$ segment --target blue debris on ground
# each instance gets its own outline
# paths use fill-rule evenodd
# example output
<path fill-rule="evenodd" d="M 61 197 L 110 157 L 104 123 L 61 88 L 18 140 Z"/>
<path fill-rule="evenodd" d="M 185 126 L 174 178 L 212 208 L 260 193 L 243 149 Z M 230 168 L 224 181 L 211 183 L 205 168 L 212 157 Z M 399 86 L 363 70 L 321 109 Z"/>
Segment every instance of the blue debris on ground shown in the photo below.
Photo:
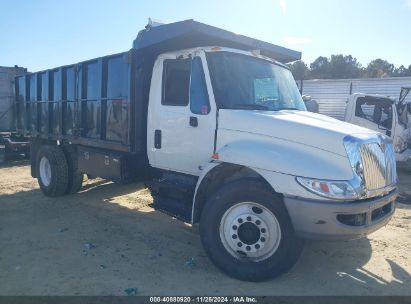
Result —
<path fill-rule="evenodd" d="M 195 261 L 193 257 L 190 257 L 186 260 L 185 265 L 189 267 L 194 267 L 196 265 Z"/>
<path fill-rule="evenodd" d="M 97 247 L 95 244 L 91 243 L 85 243 L 84 246 L 87 250 L 93 249 Z"/>
<path fill-rule="evenodd" d="M 136 288 L 128 288 L 123 291 L 129 296 L 133 296 L 137 295 L 138 291 L 138 289 Z"/>

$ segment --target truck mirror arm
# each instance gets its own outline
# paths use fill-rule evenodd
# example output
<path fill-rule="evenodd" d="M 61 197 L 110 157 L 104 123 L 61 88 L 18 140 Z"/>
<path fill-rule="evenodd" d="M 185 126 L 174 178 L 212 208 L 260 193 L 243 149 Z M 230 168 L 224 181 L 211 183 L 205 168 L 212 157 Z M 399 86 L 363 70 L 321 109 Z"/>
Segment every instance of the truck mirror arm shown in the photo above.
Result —
<path fill-rule="evenodd" d="M 379 123 L 378 125 L 378 129 L 385 131 L 385 133 L 387 136 L 391 136 L 391 130 L 383 126 Z"/>

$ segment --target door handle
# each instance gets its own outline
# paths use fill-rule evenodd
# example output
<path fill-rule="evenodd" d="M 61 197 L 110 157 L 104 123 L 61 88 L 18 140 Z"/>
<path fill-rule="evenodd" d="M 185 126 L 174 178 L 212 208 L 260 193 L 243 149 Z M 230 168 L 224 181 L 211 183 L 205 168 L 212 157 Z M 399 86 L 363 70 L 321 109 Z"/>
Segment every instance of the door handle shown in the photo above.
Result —
<path fill-rule="evenodd" d="M 155 130 L 154 139 L 154 147 L 157 149 L 161 149 L 161 130 Z"/>
<path fill-rule="evenodd" d="M 196 127 L 198 126 L 198 121 L 197 117 L 195 117 L 191 116 L 190 119 L 189 124 L 191 125 L 189 126 Z"/>

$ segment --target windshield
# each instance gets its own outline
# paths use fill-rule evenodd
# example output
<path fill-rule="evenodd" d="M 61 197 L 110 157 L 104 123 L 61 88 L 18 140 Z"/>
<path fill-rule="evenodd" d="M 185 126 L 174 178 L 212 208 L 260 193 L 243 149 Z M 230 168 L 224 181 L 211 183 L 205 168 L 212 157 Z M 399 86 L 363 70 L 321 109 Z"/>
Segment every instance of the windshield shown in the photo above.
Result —
<path fill-rule="evenodd" d="M 288 69 L 264 60 L 244 55 L 227 52 L 215 52 L 206 54 L 212 79 L 215 98 L 219 108 L 228 109 L 247 109 L 277 111 L 287 109 L 307 111 L 292 75 Z"/>

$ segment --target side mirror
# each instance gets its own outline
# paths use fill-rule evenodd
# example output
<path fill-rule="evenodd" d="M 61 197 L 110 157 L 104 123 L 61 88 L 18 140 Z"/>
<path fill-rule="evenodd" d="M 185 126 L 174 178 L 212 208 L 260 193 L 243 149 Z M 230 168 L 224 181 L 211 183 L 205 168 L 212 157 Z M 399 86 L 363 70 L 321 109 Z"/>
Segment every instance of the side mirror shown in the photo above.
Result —
<path fill-rule="evenodd" d="M 306 95 L 302 95 L 302 98 L 304 102 L 310 101 L 312 99 L 311 96 Z"/>
<path fill-rule="evenodd" d="M 380 124 L 378 124 L 378 129 L 385 131 L 386 135 L 390 137 L 391 137 L 391 130 L 385 127 Z"/>

